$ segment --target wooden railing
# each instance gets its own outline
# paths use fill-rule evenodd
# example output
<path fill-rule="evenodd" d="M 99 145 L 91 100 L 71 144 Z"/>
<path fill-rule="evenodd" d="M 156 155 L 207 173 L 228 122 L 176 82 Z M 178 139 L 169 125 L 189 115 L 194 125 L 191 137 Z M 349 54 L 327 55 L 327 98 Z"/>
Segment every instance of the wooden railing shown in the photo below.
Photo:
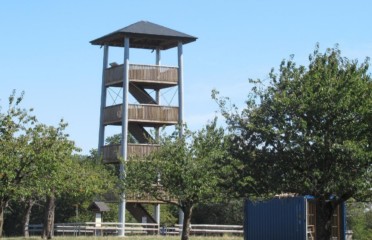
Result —
<path fill-rule="evenodd" d="M 178 107 L 161 106 L 157 105 L 147 104 L 129 104 L 128 109 L 128 120 L 131 121 L 141 122 L 148 123 L 155 123 L 167 125 L 168 124 L 178 124 Z M 104 124 L 112 124 L 121 122 L 122 112 L 122 106 L 121 104 L 115 105 L 104 108 Z"/>
<path fill-rule="evenodd" d="M 235 235 L 242 235 L 243 233 L 243 226 L 241 225 L 224 225 L 204 224 L 191 224 L 190 229 L 190 234 L 197 235 L 222 235 L 226 234 Z M 173 234 L 177 234 L 182 229 L 182 225 L 177 224 L 172 228 L 173 227 L 167 228 L 167 230 L 169 235 Z"/>
<path fill-rule="evenodd" d="M 127 203 L 142 203 L 159 204 L 163 204 L 167 202 L 172 202 L 177 203 L 178 199 L 174 197 L 171 197 L 169 194 L 165 193 L 161 196 L 161 200 L 159 200 L 154 197 L 148 193 L 144 192 L 134 192 L 126 191 L 125 194 L 125 198 Z M 121 195 L 119 195 L 119 193 L 112 192 L 108 192 L 110 193 L 106 193 L 102 196 L 105 200 L 105 202 L 113 203 L 117 203 L 121 201 L 120 200 Z"/>
<path fill-rule="evenodd" d="M 129 67 L 129 77 L 130 81 L 143 82 L 166 83 L 174 85 L 178 84 L 178 67 L 169 67 L 152 65 L 148 65 L 130 64 Z M 105 80 L 106 86 L 117 85 L 123 82 L 123 73 L 124 69 L 123 64 L 112 67 L 105 69 Z"/>
<path fill-rule="evenodd" d="M 159 203 L 172 202 L 176 203 L 179 201 L 175 198 L 173 198 L 168 194 L 164 193 L 161 197 L 161 200 L 159 200 L 147 193 L 131 193 L 126 192 L 125 195 L 126 201 L 129 203 Z"/>
<path fill-rule="evenodd" d="M 128 153 L 128 157 L 141 157 L 149 155 L 151 152 L 159 148 L 159 145 L 151 144 L 134 144 L 128 143 L 127 148 Z M 110 145 L 102 146 L 103 158 L 104 163 L 118 163 L 120 162 L 121 150 L 121 145 L 119 144 L 114 144 Z"/>
<path fill-rule="evenodd" d="M 56 235 L 71 235 L 75 236 L 90 235 L 117 235 L 121 227 L 121 223 L 113 222 L 103 222 L 101 223 L 89 222 L 83 223 L 56 223 L 54 226 L 54 231 Z M 179 235 L 182 228 L 182 226 L 177 224 L 170 227 L 160 227 L 159 224 L 143 223 L 125 223 L 125 233 L 129 235 L 132 234 L 150 234 L 173 235 Z M 190 229 L 190 234 L 197 235 L 222 235 L 226 234 L 233 235 L 243 235 L 243 225 L 223 225 L 191 224 Z M 31 224 L 27 226 L 31 235 L 41 234 L 43 224 Z"/>
<path fill-rule="evenodd" d="M 75 236 L 88 235 L 92 235 L 92 234 L 97 236 L 102 235 L 117 235 L 121 227 L 121 223 L 109 222 L 103 222 L 99 223 L 93 222 L 85 222 L 83 223 L 58 223 L 54 224 L 54 231 L 55 235 L 71 235 Z M 125 230 L 126 234 L 157 234 L 159 231 L 159 224 L 143 223 L 125 223 Z M 34 235 L 42 232 L 43 226 L 42 224 L 31 224 L 27 226 L 29 231 L 30 235 Z"/>

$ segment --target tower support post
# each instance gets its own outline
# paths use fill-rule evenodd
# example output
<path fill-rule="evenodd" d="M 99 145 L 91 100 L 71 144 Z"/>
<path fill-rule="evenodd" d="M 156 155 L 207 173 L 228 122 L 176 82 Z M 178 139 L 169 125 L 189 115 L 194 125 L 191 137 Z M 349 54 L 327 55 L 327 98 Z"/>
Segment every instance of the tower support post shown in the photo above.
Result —
<path fill-rule="evenodd" d="M 182 137 L 183 133 L 183 109 L 183 46 L 182 42 L 179 42 L 178 45 L 178 94 L 179 115 L 179 119 L 180 131 L 180 137 Z"/>
<path fill-rule="evenodd" d="M 159 48 L 157 48 L 156 51 L 156 60 L 155 64 L 158 66 L 160 66 L 161 62 L 161 53 Z M 159 106 L 160 104 L 160 89 L 157 89 L 156 92 L 156 101 Z"/>
<path fill-rule="evenodd" d="M 129 38 L 125 36 L 124 41 L 124 60 L 123 83 L 123 93 L 122 114 L 122 118 L 121 149 L 121 153 L 123 158 L 122 161 L 127 161 L 127 156 L 128 134 L 128 109 L 129 79 Z M 123 192 L 120 199 L 119 216 L 119 221 L 121 225 L 121 228 L 119 232 L 119 236 L 125 236 L 125 216 L 126 206 L 125 193 Z M 125 177 L 125 171 L 124 164 L 120 162 L 120 176 L 123 180 Z"/>
<path fill-rule="evenodd" d="M 178 43 L 178 94 L 179 116 L 178 120 L 179 126 L 179 137 L 182 138 L 183 136 L 183 122 L 184 124 L 183 117 L 183 44 L 180 40 Z M 179 213 L 179 224 L 183 225 L 184 214 L 182 210 L 180 208 Z M 181 227 L 182 230 L 182 226 Z"/>
<path fill-rule="evenodd" d="M 101 97 L 100 116 L 99 130 L 98 147 L 98 156 L 101 156 L 101 149 L 104 144 L 104 139 L 105 127 L 103 122 L 104 118 L 104 109 L 106 106 L 106 93 L 107 95 L 105 81 L 106 74 L 106 69 L 108 65 L 108 52 L 109 48 L 108 45 L 104 45 L 103 62 L 102 78 L 101 93 Z"/>
<path fill-rule="evenodd" d="M 154 217 L 158 225 L 158 233 L 160 233 L 160 208 L 161 208 L 160 204 L 156 204 L 154 207 Z M 158 66 L 160 66 L 161 62 L 161 52 L 159 48 L 157 48 L 156 51 L 156 60 L 155 64 Z M 160 133 L 160 129 L 161 128 L 157 127 L 155 129 L 155 139 L 157 143 L 159 143 Z M 156 102 L 159 106 L 161 104 L 160 101 L 160 89 L 157 89 L 156 92 Z M 160 179 L 160 176 L 158 176 L 158 183 Z"/>

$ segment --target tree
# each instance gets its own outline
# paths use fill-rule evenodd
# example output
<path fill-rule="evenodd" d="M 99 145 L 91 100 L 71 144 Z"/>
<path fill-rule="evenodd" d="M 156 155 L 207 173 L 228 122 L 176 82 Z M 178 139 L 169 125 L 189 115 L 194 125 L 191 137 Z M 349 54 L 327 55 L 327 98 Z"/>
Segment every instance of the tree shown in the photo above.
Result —
<path fill-rule="evenodd" d="M 69 186 L 71 182 L 70 178 L 71 174 L 74 169 L 71 165 L 71 159 L 72 153 L 76 148 L 73 142 L 69 140 L 67 135 L 63 132 L 67 124 L 61 121 L 58 127 L 47 126 L 43 124 L 36 125 L 31 133 L 31 140 L 29 144 L 31 151 L 31 155 L 35 160 L 38 170 L 34 181 L 35 185 L 33 189 L 37 189 L 37 193 L 42 194 L 46 197 L 45 212 L 45 216 L 43 224 L 43 229 L 42 238 L 52 238 L 54 221 L 55 200 L 57 195 L 65 191 Z"/>
<path fill-rule="evenodd" d="M 101 194 L 109 190 L 113 191 L 117 186 L 117 179 L 114 173 L 106 169 L 105 165 L 96 163 L 86 156 L 78 155 L 72 155 L 63 164 L 64 168 L 59 169 L 58 171 L 66 171 L 61 175 L 67 175 L 68 180 L 65 186 L 64 191 L 56 195 L 55 204 L 55 221 L 62 222 L 88 222 L 93 221 L 93 215 L 91 211 L 87 210 L 93 199 L 98 201 L 101 200 Z M 28 235 L 28 228 L 25 227 L 29 224 L 30 219 L 35 223 L 40 223 L 44 221 L 43 216 L 45 211 L 44 206 L 46 202 L 46 191 L 42 187 L 43 175 L 37 178 L 31 179 L 20 186 L 19 191 L 23 193 L 23 190 L 31 189 L 30 194 L 24 194 L 18 197 L 16 195 L 9 204 L 9 210 L 6 215 L 7 219 L 4 231 L 7 235 L 19 236 L 22 233 L 26 238 Z"/>
<path fill-rule="evenodd" d="M 233 161 L 238 179 L 254 179 L 247 182 L 236 182 L 240 190 L 268 195 L 283 192 L 314 196 L 318 202 L 317 225 L 317 239 L 331 239 L 331 216 L 338 205 L 352 197 L 359 199 L 371 198 L 372 120 L 372 84 L 369 72 L 369 58 L 361 64 L 343 57 L 338 47 L 328 49 L 324 54 L 320 53 L 318 45 L 309 57 L 309 68 L 302 66 L 297 67 L 292 57 L 281 62 L 278 75 L 272 70 L 269 76 L 269 82 L 265 87 L 260 80 L 252 81 L 255 85 L 244 109 L 240 112 L 235 107 L 228 109 L 226 99 L 214 96 L 218 101 L 229 126 L 234 135 L 231 152 L 235 159 L 240 159 L 240 165 Z"/>
<path fill-rule="evenodd" d="M 17 98 L 14 90 L 9 99 L 9 103 L 7 111 L 3 113 L 0 112 L 0 194 L 0 237 L 2 236 L 4 219 L 4 212 L 7 207 L 9 202 L 15 195 L 19 194 L 18 188 L 22 183 L 37 170 L 33 167 L 34 159 L 30 158 L 28 145 L 29 139 L 29 133 L 32 126 L 36 121 L 35 117 L 31 115 L 32 109 L 27 110 L 20 107 L 20 104 L 23 98 L 24 92 Z"/>
<path fill-rule="evenodd" d="M 348 215 L 347 222 L 348 228 L 352 230 L 353 232 L 353 239 L 357 239 L 364 240 L 372 239 L 372 212 L 370 208 L 370 204 L 360 202 L 356 202 L 352 200 L 348 202 L 347 207 L 348 211 Z"/>
<path fill-rule="evenodd" d="M 242 225 L 244 220 L 244 214 L 241 214 L 244 212 L 243 201 L 242 199 L 237 200 L 233 199 L 228 199 L 228 201 L 224 201 L 219 203 L 199 204 L 194 208 L 193 213 L 192 222 L 195 224 L 206 224 L 237 225 Z"/>
<path fill-rule="evenodd" d="M 45 213 L 43 226 L 42 238 L 47 238 L 49 239 L 53 237 L 53 228 L 55 216 L 56 200 L 63 195 L 67 195 L 78 202 L 79 199 L 92 198 L 114 188 L 116 181 L 114 176 L 102 166 L 90 161 L 84 161 L 76 156 L 73 156 L 73 152 L 77 150 L 73 141 L 68 139 L 68 135 L 64 133 L 67 124 L 61 121 L 57 128 L 51 126 L 39 125 L 37 127 L 31 143 L 39 162 L 43 164 L 43 171 L 39 171 L 37 183 L 45 197 Z"/>
<path fill-rule="evenodd" d="M 181 239 L 186 240 L 189 238 L 189 230 L 193 207 L 198 203 L 205 203 L 218 200 L 221 195 L 217 187 L 219 181 L 215 161 L 227 155 L 224 138 L 225 138 L 223 128 L 216 128 L 216 120 L 198 132 L 193 132 L 186 130 L 183 136 L 179 138 L 179 132 L 176 132 L 170 136 L 164 137 L 160 140 L 161 146 L 158 150 L 153 152 L 145 161 L 137 159 L 132 159 L 127 162 L 125 166 L 126 171 L 125 182 L 125 188 L 126 192 L 142 194 L 146 193 L 158 200 L 176 205 L 184 212 L 184 218 Z"/>
<path fill-rule="evenodd" d="M 113 189 L 116 182 L 112 174 L 101 165 L 97 165 L 92 162 L 74 160 L 72 153 L 77 150 L 73 141 L 68 139 L 68 135 L 64 133 L 67 124 L 61 120 L 57 127 L 37 123 L 36 118 L 31 115 L 32 109 L 28 110 L 21 108 L 20 104 L 23 98 L 23 92 L 19 97 L 15 97 L 15 90 L 9 98 L 9 106 L 5 113 L 0 112 L 0 227 L 0 238 L 3 231 L 4 211 L 10 201 L 24 202 L 23 228 L 24 236 L 28 235 L 25 227 L 30 219 L 31 209 L 36 201 L 45 200 L 45 217 L 43 237 L 51 238 L 53 231 L 55 203 L 56 198 L 63 194 L 68 195 L 76 199 L 84 197 L 92 197 L 96 194 L 98 195 L 108 189 Z"/>

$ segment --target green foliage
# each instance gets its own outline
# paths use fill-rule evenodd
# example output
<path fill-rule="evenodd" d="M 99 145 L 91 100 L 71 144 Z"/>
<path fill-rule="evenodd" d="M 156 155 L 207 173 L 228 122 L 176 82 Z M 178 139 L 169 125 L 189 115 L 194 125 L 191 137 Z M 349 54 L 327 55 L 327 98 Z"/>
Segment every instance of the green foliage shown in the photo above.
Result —
<path fill-rule="evenodd" d="M 367 240 L 372 239 L 372 216 L 371 205 L 366 204 L 364 203 L 360 203 L 354 201 L 348 202 L 347 207 L 348 216 L 347 221 L 347 227 L 353 231 L 353 239 L 363 240 Z"/>
<path fill-rule="evenodd" d="M 29 150 L 30 133 L 37 118 L 31 115 L 32 109 L 28 110 L 20 108 L 20 104 L 23 98 L 23 93 L 17 98 L 14 90 L 12 94 L 9 98 L 9 104 L 6 112 L 0 112 L 0 195 L 0 237 L 2 236 L 4 219 L 4 213 L 10 200 L 21 193 L 17 188 L 22 185 L 28 177 L 32 176 L 37 169 L 34 166 L 34 158 L 30 158 L 30 148 Z M 1 105 L 0 110 L 2 110 Z"/>
<path fill-rule="evenodd" d="M 309 194 L 326 199 L 333 197 L 346 199 L 352 196 L 359 197 L 370 197 L 371 180 L 372 138 L 372 84 L 368 69 L 369 65 L 368 60 L 359 65 L 356 60 L 352 61 L 342 57 L 340 50 L 336 47 L 321 54 L 317 48 L 309 58 L 310 62 L 307 69 L 303 66 L 297 67 L 292 58 L 282 61 L 278 75 L 272 70 L 270 74 L 271 81 L 265 87 L 260 80 L 254 81 L 256 84 L 244 110 L 240 113 L 233 108 L 233 112 L 226 108 L 226 99 L 219 99 L 223 114 L 226 118 L 231 130 L 234 134 L 233 142 L 234 146 L 233 153 L 242 163 L 238 172 L 241 178 L 252 176 L 261 184 L 259 192 L 292 192 L 302 194 Z"/>
<path fill-rule="evenodd" d="M 20 104 L 23 98 L 23 93 L 17 98 L 14 91 L 9 98 L 8 110 L 4 113 L 0 112 L 0 231 L 0 237 L 2 232 L 4 210 L 11 207 L 6 213 L 9 219 L 21 219 L 15 215 L 23 214 L 24 204 L 29 202 L 43 204 L 46 196 L 57 197 L 57 204 L 59 199 L 68 200 L 70 207 L 89 201 L 107 191 L 116 189 L 118 182 L 110 170 L 106 169 L 103 165 L 97 164 L 90 159 L 72 154 L 78 150 L 65 132 L 67 125 L 62 119 L 57 127 L 47 126 L 37 122 L 35 117 L 31 115 L 32 110 L 21 109 Z M 56 216 L 64 221 L 67 217 L 62 214 Z M 7 229 L 7 233 L 11 233 L 13 229 Z M 7 225 L 16 227 L 17 224 Z M 12 211 L 18 209 L 21 211 Z"/>
<path fill-rule="evenodd" d="M 33 164 L 34 159 L 30 158 L 29 147 L 28 142 L 29 144 L 30 138 L 29 134 L 32 130 L 32 127 L 36 120 L 36 118 L 31 115 L 32 109 L 29 110 L 23 109 L 19 106 L 23 98 L 23 93 L 18 97 L 15 96 L 15 90 L 9 98 L 9 103 L 7 111 L 4 113 L 0 113 L 0 193 L 0 200 L 5 201 L 10 200 L 17 191 L 17 187 L 23 182 L 23 179 L 31 175 L 36 170 L 28 167 Z"/>
<path fill-rule="evenodd" d="M 244 210 L 243 207 L 243 200 L 232 200 L 232 201 L 221 203 L 198 204 L 195 208 L 193 212 L 192 223 L 195 224 L 210 224 L 233 225 L 243 225 Z"/>
<path fill-rule="evenodd" d="M 247 196 L 258 195 L 269 195 L 283 192 L 304 195 L 313 195 L 318 201 L 317 227 L 318 239 L 329 239 L 331 232 L 330 223 L 333 212 L 336 206 L 352 197 L 361 200 L 371 200 L 372 150 L 372 81 L 368 71 L 369 59 L 360 64 L 356 59 L 352 61 L 341 56 L 341 52 L 337 47 L 327 50 L 323 55 L 316 46 L 314 53 L 310 55 L 308 68 L 301 66 L 297 67 L 292 57 L 288 60 L 282 60 L 278 74 L 273 69 L 269 75 L 269 83 L 258 80 L 250 80 L 254 85 L 252 93 L 247 99 L 245 108 L 241 112 L 234 106 L 228 108 L 226 99 L 218 99 L 216 91 L 213 93 L 219 104 L 233 134 L 231 152 L 235 160 L 230 165 L 234 166 L 233 180 L 236 184 L 234 190 Z"/>
<path fill-rule="evenodd" d="M 145 192 L 150 194 L 157 199 L 167 202 L 171 199 L 178 199 L 178 203 L 181 208 L 186 204 L 193 204 L 201 202 L 210 202 L 214 200 L 219 201 L 220 196 L 217 186 L 219 181 L 215 162 L 219 159 L 227 155 L 224 139 L 224 129 L 216 127 L 216 120 L 203 129 L 197 132 L 185 131 L 182 137 L 179 137 L 179 132 L 177 131 L 170 136 L 163 137 L 161 140 L 161 147 L 145 160 L 131 160 L 126 163 L 126 173 L 125 182 L 127 191 L 141 193 Z"/>
<path fill-rule="evenodd" d="M 161 226 L 173 226 L 178 223 L 178 209 L 175 205 L 165 204 L 166 205 L 161 205 L 160 210 L 160 222 Z"/>
<path fill-rule="evenodd" d="M 64 133 L 67 124 L 61 121 L 58 127 L 48 126 L 41 124 L 36 125 L 31 132 L 31 141 L 29 144 L 32 156 L 35 160 L 35 168 L 37 168 L 33 179 L 33 185 L 32 190 L 36 190 L 41 195 L 47 195 L 54 194 L 58 196 L 63 193 L 68 191 L 76 182 L 70 181 L 71 179 L 78 169 L 71 157 L 73 152 L 76 148 L 73 142 L 68 139 L 68 135 Z"/>
<path fill-rule="evenodd" d="M 105 141 L 107 145 L 116 144 L 120 144 L 121 142 L 121 134 L 115 134 L 111 136 L 110 136 L 105 139 Z M 128 143 L 138 143 L 138 141 L 134 138 L 132 134 L 129 133 L 128 136 Z"/>
<path fill-rule="evenodd" d="M 189 238 L 189 228 L 194 204 L 221 201 L 223 196 L 219 188 L 220 177 L 219 170 L 216 164 L 221 158 L 227 157 L 227 151 L 224 130 L 216 127 L 216 119 L 198 132 L 192 132 L 186 129 L 184 133 L 176 132 L 170 136 L 163 137 L 160 141 L 161 147 L 152 153 L 145 159 L 133 159 L 125 163 L 125 176 L 124 181 L 126 193 L 134 193 L 138 195 L 145 193 L 158 200 L 177 205 L 184 213 L 184 224 L 181 239 L 186 240 Z"/>

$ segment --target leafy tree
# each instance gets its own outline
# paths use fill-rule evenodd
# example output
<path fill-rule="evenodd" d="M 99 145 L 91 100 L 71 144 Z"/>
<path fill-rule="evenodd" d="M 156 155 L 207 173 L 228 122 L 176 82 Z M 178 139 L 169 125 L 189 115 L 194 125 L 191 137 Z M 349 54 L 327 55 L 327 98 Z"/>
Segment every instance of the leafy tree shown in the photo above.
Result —
<path fill-rule="evenodd" d="M 111 136 L 108 136 L 105 140 L 105 141 L 107 145 L 116 144 L 120 144 L 121 142 L 121 134 L 115 134 Z M 132 134 L 128 133 L 128 143 L 138 143 L 138 141 L 134 138 Z"/>
<path fill-rule="evenodd" d="M 46 198 L 44 223 L 42 238 L 52 238 L 53 233 L 55 202 L 56 196 L 61 193 L 66 192 L 71 182 L 71 173 L 73 173 L 75 168 L 73 167 L 71 159 L 72 153 L 76 148 L 73 142 L 69 140 L 67 135 L 63 132 L 67 124 L 61 121 L 57 128 L 40 124 L 36 125 L 31 134 L 31 141 L 29 144 L 33 156 L 36 160 L 38 171 L 36 177 L 34 189 L 37 189 L 38 193 L 43 194 Z"/>
<path fill-rule="evenodd" d="M 89 205 L 91 204 L 93 200 L 102 201 L 102 194 L 106 193 L 109 190 L 114 192 L 117 184 L 117 178 L 111 171 L 107 170 L 103 164 L 97 164 L 86 156 L 74 155 L 73 158 L 73 166 L 75 171 L 71 173 L 70 181 L 73 183 L 67 188 L 67 191 L 62 193 L 56 200 L 56 221 L 63 222 L 91 222 L 94 218 L 92 212 L 88 210 Z"/>
<path fill-rule="evenodd" d="M 372 84 L 369 72 L 369 58 L 359 65 L 357 60 L 352 61 L 341 56 L 341 52 L 337 47 L 327 50 L 324 54 L 320 53 L 318 45 L 310 56 L 308 68 L 301 66 L 297 67 L 292 58 L 282 61 L 278 74 L 271 70 L 269 81 L 266 86 L 260 80 L 252 81 L 255 85 L 252 93 L 248 98 L 245 107 L 240 113 L 235 106 L 228 108 L 226 99 L 216 97 L 229 126 L 234 135 L 233 140 L 232 155 L 241 162 L 231 162 L 237 176 L 235 190 L 248 193 L 269 194 L 284 192 L 315 196 L 318 204 L 317 221 L 317 239 L 331 239 L 331 216 L 338 205 L 352 197 L 361 200 L 371 199 L 372 119 Z M 241 181 L 245 178 L 249 181 Z"/>
<path fill-rule="evenodd" d="M 67 176 L 68 180 L 64 191 L 56 195 L 55 204 L 55 221 L 60 222 L 91 222 L 94 218 L 92 212 L 87 209 L 93 200 L 101 200 L 101 194 L 109 190 L 115 191 L 117 179 L 114 174 L 106 169 L 104 165 L 97 164 L 86 156 L 78 155 L 72 155 L 69 160 L 64 162 L 65 169 L 60 169 L 59 171 L 65 170 L 69 172 Z M 18 236 L 23 233 L 25 237 L 29 234 L 26 227 L 31 220 L 34 224 L 43 222 L 43 216 L 45 211 L 44 207 L 46 203 L 46 191 L 40 186 L 40 191 L 36 191 L 36 184 L 41 185 L 41 177 L 40 177 L 30 183 L 21 186 L 21 188 L 31 188 L 34 190 L 31 196 L 24 195 L 20 198 L 14 197 L 14 200 L 10 202 L 7 217 L 7 221 L 5 227 L 5 234 Z M 110 220 L 115 221 L 117 215 L 115 209 L 111 206 L 115 214 L 115 218 Z M 33 201 L 31 207 L 29 201 Z M 23 220 L 28 218 L 28 222 Z M 78 214 L 75 213 L 78 208 Z M 19 225 L 22 221 L 22 226 Z M 106 221 L 108 219 L 105 215 Z"/>
<path fill-rule="evenodd" d="M 359 202 L 352 201 L 348 201 L 347 205 L 348 213 L 347 223 L 349 230 L 350 228 L 353 232 L 353 239 L 357 239 L 364 240 L 372 239 L 372 212 L 370 208 L 368 208 L 368 204 Z"/>
<path fill-rule="evenodd" d="M 101 165 L 97 165 L 93 162 L 74 158 L 72 153 L 77 150 L 73 141 L 68 139 L 68 135 L 64 133 L 67 124 L 63 121 L 56 127 L 37 123 L 35 117 L 31 115 L 32 110 L 21 109 L 20 104 L 23 98 L 23 92 L 19 97 L 15 97 L 15 90 L 9 98 L 8 110 L 4 113 L 0 112 L 0 230 L 0 237 L 3 231 L 4 212 L 10 201 L 24 202 L 23 211 L 23 230 L 30 220 L 31 210 L 36 201 L 45 202 L 45 217 L 43 237 L 51 238 L 53 231 L 55 203 L 56 199 L 62 195 L 68 195 L 77 201 L 82 198 L 92 197 L 110 189 L 115 189 L 116 179 L 112 174 Z M 25 236 L 29 235 L 26 230 Z"/>
<path fill-rule="evenodd" d="M 35 117 L 31 115 L 32 109 L 27 110 L 20 107 L 20 104 L 23 98 L 23 93 L 17 98 L 14 90 L 9 99 L 8 109 L 4 113 L 0 112 L 0 194 L 0 237 L 2 236 L 4 219 L 4 212 L 7 207 L 10 200 L 16 195 L 20 193 L 18 190 L 18 186 L 22 185 L 29 176 L 31 176 L 36 169 L 32 167 L 35 159 L 29 156 L 29 145 L 28 147 L 30 129 L 36 121 Z"/>
<path fill-rule="evenodd" d="M 222 128 L 216 128 L 216 120 L 197 133 L 186 130 L 182 138 L 177 131 L 173 135 L 160 139 L 161 145 L 160 149 L 152 153 L 145 161 L 132 159 L 125 164 L 126 169 L 125 186 L 126 192 L 136 193 L 140 194 L 147 193 L 158 200 L 173 204 L 183 210 L 184 214 L 183 228 L 181 239 L 186 240 L 189 238 L 189 229 L 193 208 L 196 204 L 209 202 L 218 200 L 221 195 L 217 187 L 219 181 L 215 161 L 227 155 L 224 138 L 224 132 Z"/>
<path fill-rule="evenodd" d="M 237 225 L 242 225 L 244 216 L 243 212 L 243 202 L 240 198 L 240 200 L 231 200 L 218 203 L 199 204 L 195 207 L 193 212 L 192 223 L 197 224 L 213 224 L 230 225 L 228 224 Z"/>
<path fill-rule="evenodd" d="M 76 156 L 73 156 L 73 151 L 77 150 L 73 142 L 68 139 L 68 135 L 64 133 L 65 128 L 67 125 L 62 121 L 57 128 L 43 125 L 39 125 L 33 139 L 31 145 L 36 152 L 40 162 L 43 163 L 43 167 L 44 171 L 38 177 L 38 183 L 42 192 L 46 198 L 45 206 L 44 227 L 42 237 L 49 239 L 53 237 L 53 228 L 55 216 L 56 200 L 63 195 L 68 195 L 71 199 L 75 199 L 77 205 L 81 199 L 92 198 L 109 190 L 114 189 L 117 181 L 115 177 L 107 170 L 102 165 L 98 165 L 91 161 L 83 160 Z"/>
<path fill-rule="evenodd" d="M 105 139 L 106 144 L 110 145 L 113 144 L 120 144 L 121 142 L 121 134 L 115 134 L 111 136 L 110 136 Z"/>

